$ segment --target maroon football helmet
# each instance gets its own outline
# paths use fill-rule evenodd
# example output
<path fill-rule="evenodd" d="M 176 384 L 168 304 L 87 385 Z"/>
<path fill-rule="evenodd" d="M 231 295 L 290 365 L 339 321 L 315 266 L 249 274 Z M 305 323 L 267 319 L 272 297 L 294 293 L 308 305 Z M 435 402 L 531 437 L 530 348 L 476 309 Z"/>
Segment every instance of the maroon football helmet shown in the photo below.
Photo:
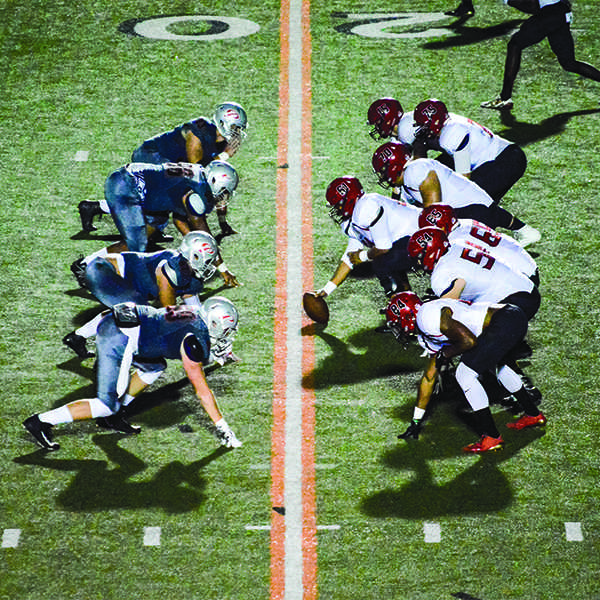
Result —
<path fill-rule="evenodd" d="M 451 206 L 443 204 L 435 203 L 426 208 L 424 208 L 419 216 L 418 223 L 419 227 L 422 228 L 430 226 L 439 227 L 448 235 L 453 229 L 457 222 L 454 212 Z"/>
<path fill-rule="evenodd" d="M 409 256 L 417 260 L 426 273 L 431 273 L 437 262 L 450 248 L 450 244 L 444 231 L 438 227 L 430 227 L 432 226 L 419 229 L 410 237 L 407 249 Z"/>
<path fill-rule="evenodd" d="M 339 223 L 350 218 L 357 200 L 364 194 L 364 190 L 360 182 L 356 177 L 350 176 L 344 176 L 334 179 L 328 186 L 326 192 L 326 199 L 330 206 L 330 215 L 335 222 Z"/>
<path fill-rule="evenodd" d="M 441 101 L 435 98 L 431 98 L 420 103 L 415 107 L 413 115 L 417 132 L 421 134 L 428 133 L 431 135 L 438 136 L 449 114 L 446 105 Z"/>
<path fill-rule="evenodd" d="M 397 126 L 404 113 L 403 109 L 399 101 L 392 98 L 380 98 L 372 103 L 368 110 L 368 124 L 372 126 L 370 134 L 373 139 L 378 140 L 389 138 L 392 135 L 394 127 Z"/>
<path fill-rule="evenodd" d="M 372 166 L 374 171 L 378 177 L 379 184 L 385 187 L 395 186 L 406 164 L 412 157 L 410 146 L 399 142 L 391 141 L 380 146 L 374 153 L 372 159 Z"/>
<path fill-rule="evenodd" d="M 408 291 L 404 291 L 395 294 L 391 297 L 385 312 L 387 324 L 396 335 L 395 329 L 398 329 L 405 334 L 413 334 L 416 330 L 416 316 L 422 302 L 414 292 Z M 402 337 L 400 334 L 395 337 Z"/>

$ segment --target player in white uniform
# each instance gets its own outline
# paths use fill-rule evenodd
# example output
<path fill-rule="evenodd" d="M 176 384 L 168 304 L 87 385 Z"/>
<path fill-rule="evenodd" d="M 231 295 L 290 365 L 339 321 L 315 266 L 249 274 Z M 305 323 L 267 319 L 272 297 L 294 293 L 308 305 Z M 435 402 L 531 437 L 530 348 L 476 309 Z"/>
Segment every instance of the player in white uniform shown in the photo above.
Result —
<path fill-rule="evenodd" d="M 523 310 L 529 320 L 537 313 L 541 300 L 539 292 L 532 280 L 522 273 L 514 270 L 502 261 L 487 253 L 460 242 L 451 245 L 442 229 L 435 227 L 425 227 L 417 231 L 411 238 L 408 245 L 408 253 L 419 262 L 425 271 L 431 274 L 431 287 L 436 296 L 465 300 L 471 302 L 498 302 L 514 304 Z"/>
<path fill-rule="evenodd" d="M 324 297 L 328 295 L 344 281 L 355 265 L 365 262 L 372 262 L 373 271 L 378 278 L 387 296 L 401 289 L 409 289 L 406 272 L 415 265 L 406 252 L 409 238 L 418 228 L 418 219 L 420 211 L 417 207 L 397 201 L 377 193 L 365 193 L 359 180 L 354 177 L 345 176 L 333 180 L 327 188 L 326 199 L 330 206 L 330 214 L 340 225 L 343 232 L 349 239 L 347 247 L 335 272 L 330 280 L 317 294 Z"/>
<path fill-rule="evenodd" d="M 441 228 L 446 234 L 451 245 L 456 242 L 461 242 L 474 248 L 491 254 L 510 266 L 514 270 L 524 273 L 528 277 L 538 286 L 539 282 L 539 275 L 536 262 L 524 248 L 510 236 L 494 230 L 479 222 L 471 219 L 456 219 L 450 206 L 442 204 L 435 204 L 421 211 L 419 218 L 419 227 L 435 226 Z"/>
<path fill-rule="evenodd" d="M 504 442 L 496 426 L 489 407 L 489 400 L 479 377 L 490 371 L 497 372 L 498 381 L 512 394 L 525 412 L 516 422 L 507 425 L 511 428 L 518 429 L 545 424 L 546 420 L 523 385 L 519 376 L 509 365 L 514 362 L 510 354 L 526 334 L 528 324 L 527 317 L 519 308 L 509 304 L 477 303 L 471 304 L 455 299 L 441 299 L 423 303 L 413 292 L 401 292 L 392 297 L 386 311 L 388 325 L 397 335 L 417 333 L 419 342 L 430 357 L 419 386 L 417 401 L 412 422 L 406 431 L 398 437 L 405 439 L 412 438 L 417 439 L 422 427 L 422 421 L 434 389 L 438 374 L 438 363 L 460 355 L 461 359 L 456 369 L 456 379 L 473 411 L 472 418 L 480 440 L 463 448 L 466 452 L 479 453 L 501 448 Z"/>
<path fill-rule="evenodd" d="M 501 227 L 512 231 L 516 239 L 524 246 L 540 239 L 539 232 L 521 221 L 503 208 L 494 203 L 491 197 L 481 187 L 434 159 L 422 158 L 413 159 L 409 146 L 396 142 L 387 142 L 376 150 L 372 159 L 372 165 L 381 185 L 385 187 L 402 186 L 403 192 L 410 201 L 418 206 L 425 207 L 435 203 L 449 204 L 455 211 L 457 218 L 471 218 L 484 223 L 494 229 Z"/>
<path fill-rule="evenodd" d="M 450 166 L 459 173 L 466 176 L 483 189 L 498 203 L 511 188 L 523 175 L 527 166 L 527 159 L 523 150 L 516 144 L 510 142 L 471 119 L 449 112 L 444 102 L 434 98 L 423 101 L 415 107 L 413 115 L 417 139 L 421 140 L 426 149 L 443 152 L 450 157 Z"/>

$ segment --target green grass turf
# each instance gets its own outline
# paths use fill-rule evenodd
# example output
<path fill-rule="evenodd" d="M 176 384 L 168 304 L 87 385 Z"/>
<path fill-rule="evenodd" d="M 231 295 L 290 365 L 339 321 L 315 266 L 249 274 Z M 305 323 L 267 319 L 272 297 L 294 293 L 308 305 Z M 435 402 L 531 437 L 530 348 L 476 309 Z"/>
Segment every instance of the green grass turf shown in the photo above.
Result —
<path fill-rule="evenodd" d="M 242 600 L 268 597 L 269 567 L 268 531 L 246 531 L 243 526 L 269 524 L 270 451 L 276 152 L 278 107 L 279 7 L 277 2 L 189 3 L 83 1 L 78 3 L 7 1 L 1 8 L 0 184 L 2 189 L 0 363 L 2 387 L 0 527 L 22 529 L 19 547 L 0 551 L 0 598 L 201 598 Z M 517 83 L 512 120 L 478 106 L 499 92 L 506 38 L 489 37 L 491 28 L 522 16 L 499 3 L 480 0 L 475 17 L 458 34 L 427 39 L 370 39 L 338 33 L 334 28 L 347 21 L 335 12 L 380 12 L 379 3 L 337 2 L 313 5 L 313 169 L 316 286 L 326 283 L 346 244 L 325 211 L 323 191 L 331 179 L 344 173 L 357 173 L 368 190 L 376 190 L 369 160 L 377 144 L 368 137 L 365 122 L 368 103 L 382 95 L 395 95 L 408 109 L 430 95 L 446 100 L 450 110 L 469 116 L 526 147 L 529 170 L 503 202 L 545 235 L 535 248 L 542 276 L 543 305 L 530 331 L 534 355 L 526 369 L 542 390 L 549 422 L 545 432 L 506 433 L 507 449 L 493 456 L 464 457 L 459 449 L 474 438 L 446 405 L 439 408 L 418 445 L 399 443 L 396 437 L 410 417 L 421 361 L 415 348 L 405 351 L 390 338 L 373 334 L 384 298 L 375 280 L 350 280 L 331 297 L 331 325 L 316 339 L 317 463 L 318 524 L 341 526 L 318 533 L 318 584 L 321 598 L 340 600 L 381 597 L 438 600 L 462 593 L 485 599 L 547 600 L 599 597 L 598 506 L 598 251 L 595 149 L 600 141 L 599 85 L 561 71 L 545 42 L 527 51 Z M 159 405 L 138 417 L 144 433 L 135 439 L 97 433 L 91 424 L 60 427 L 61 452 L 48 456 L 37 451 L 19 424 L 30 414 L 92 393 L 92 361 L 80 363 L 59 343 L 63 335 L 93 313 L 97 306 L 78 292 L 68 267 L 77 256 L 99 249 L 116 230 L 106 217 L 92 238 L 79 236 L 78 201 L 101 198 L 105 176 L 125 162 L 140 140 L 210 109 L 226 97 L 246 105 L 252 129 L 234 163 L 241 173 L 240 191 L 229 214 L 240 234 L 223 242 L 224 257 L 246 286 L 226 292 L 240 307 L 243 320 L 236 349 L 245 362 L 209 375 L 225 415 L 245 444 L 241 450 L 222 454 L 208 432 L 180 366 L 174 363 L 148 397 Z M 258 22 L 262 30 L 249 38 L 211 44 L 147 40 L 118 33 L 120 22 L 163 14 L 232 14 Z M 594 3 L 574 2 L 577 57 L 600 66 L 599 18 Z M 423 543 L 423 522 L 441 523 L 442 543 Z M 565 542 L 564 522 L 581 521 L 584 542 Z M 142 547 L 145 526 L 162 527 L 161 547 Z M 419 2 L 418 11 L 445 11 L 449 2 Z M 91 152 L 88 162 L 73 162 L 77 149 Z M 388 10 L 414 10 L 414 3 L 405 0 Z M 500 427 L 512 417 L 497 410 Z"/>

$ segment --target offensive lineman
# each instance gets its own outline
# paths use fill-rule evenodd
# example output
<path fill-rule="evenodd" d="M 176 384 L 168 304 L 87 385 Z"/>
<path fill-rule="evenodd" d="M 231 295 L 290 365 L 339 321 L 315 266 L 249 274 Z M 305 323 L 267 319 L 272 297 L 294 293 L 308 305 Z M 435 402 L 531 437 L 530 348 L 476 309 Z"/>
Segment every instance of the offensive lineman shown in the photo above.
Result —
<path fill-rule="evenodd" d="M 367 262 L 372 262 L 373 270 L 387 296 L 402 289 L 409 289 L 407 271 L 414 265 L 407 252 L 407 245 L 410 237 L 418 227 L 419 208 L 397 201 L 377 193 L 366 193 L 357 177 L 345 176 L 334 179 L 329 185 L 326 191 L 326 199 L 330 207 L 330 215 L 341 227 L 342 231 L 349 239 L 347 247 L 336 270 L 331 278 L 322 289 L 317 291 L 318 296 L 327 297 L 344 281 L 356 265 Z"/>
<path fill-rule="evenodd" d="M 512 143 L 472 120 L 450 112 L 442 101 L 432 98 L 418 104 L 414 110 L 414 119 L 415 135 L 427 149 L 442 152 L 451 158 L 453 169 L 483 188 L 497 204 L 511 188 L 524 174 L 527 164 L 527 159 L 523 150 L 516 144 Z"/>
<path fill-rule="evenodd" d="M 484 223 L 494 229 L 500 227 L 512 231 L 515 238 L 524 247 L 539 240 L 541 236 L 538 230 L 525 224 L 506 210 L 494 203 L 493 199 L 478 185 L 436 160 L 427 158 L 413 158 L 409 146 L 396 142 L 387 142 L 378 148 L 373 155 L 372 162 L 373 169 L 383 187 L 401 186 L 403 195 L 409 201 L 421 207 L 426 207 L 435 203 L 449 204 L 454 210 L 458 218 L 471 218 Z"/>
<path fill-rule="evenodd" d="M 473 411 L 472 416 L 475 429 L 480 437 L 479 441 L 466 446 L 463 450 L 470 453 L 479 453 L 500 449 L 504 443 L 495 423 L 489 407 L 489 400 L 480 378 L 488 372 L 497 370 L 497 379 L 508 392 L 513 395 L 525 413 L 515 422 L 507 424 L 508 428 L 519 429 L 546 424 L 546 418 L 538 409 L 533 399 L 525 388 L 520 377 L 511 367 L 514 362 L 511 353 L 523 339 L 527 331 L 528 321 L 522 310 L 510 304 L 468 303 L 459 300 L 444 298 L 423 303 L 413 292 L 401 292 L 392 297 L 386 311 L 388 326 L 394 331 L 398 329 L 409 335 L 417 333 L 419 343 L 430 356 L 418 389 L 418 394 L 412 422 L 404 433 L 398 436 L 403 439 L 417 439 L 423 425 L 422 421 L 433 392 L 438 374 L 440 361 L 445 361 L 460 355 L 460 361 L 456 369 L 456 379 Z"/>

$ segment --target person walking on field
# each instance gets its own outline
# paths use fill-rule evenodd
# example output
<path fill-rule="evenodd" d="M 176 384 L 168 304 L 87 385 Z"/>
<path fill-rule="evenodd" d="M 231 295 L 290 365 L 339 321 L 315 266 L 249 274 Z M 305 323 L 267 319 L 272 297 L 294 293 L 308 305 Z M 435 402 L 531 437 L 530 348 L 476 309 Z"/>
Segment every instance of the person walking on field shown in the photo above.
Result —
<path fill-rule="evenodd" d="M 504 0 L 505 4 L 531 15 L 520 27 L 518 31 L 511 37 L 508 43 L 505 65 L 503 85 L 500 95 L 495 99 L 481 103 L 481 107 L 499 110 L 513 108 L 512 94 L 515 81 L 520 68 L 522 50 L 539 43 L 546 37 L 563 70 L 600 82 L 600 71 L 587 63 L 575 59 L 574 44 L 570 26 L 572 20 L 571 5 L 569 0 Z"/>

